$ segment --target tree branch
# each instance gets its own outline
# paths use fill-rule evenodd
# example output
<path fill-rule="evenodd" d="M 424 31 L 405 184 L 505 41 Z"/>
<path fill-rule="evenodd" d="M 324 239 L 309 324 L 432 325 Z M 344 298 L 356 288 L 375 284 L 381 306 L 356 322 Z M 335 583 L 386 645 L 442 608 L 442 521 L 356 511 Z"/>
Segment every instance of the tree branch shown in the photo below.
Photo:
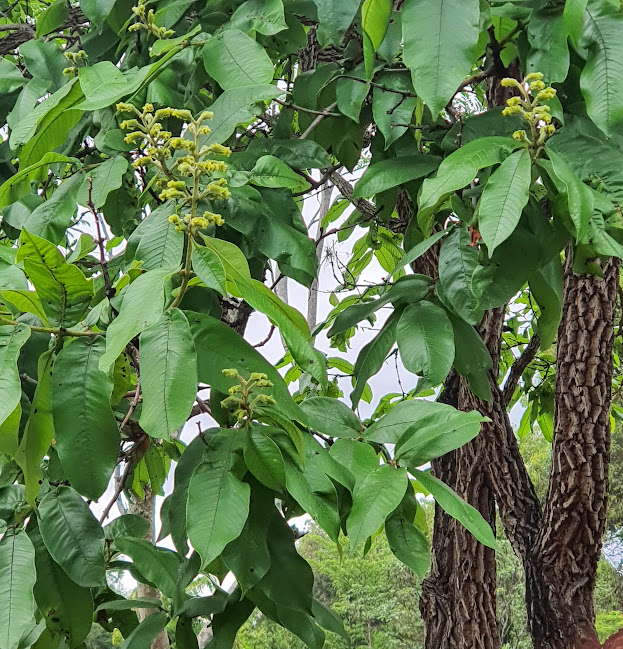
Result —
<path fill-rule="evenodd" d="M 512 365 L 510 371 L 509 375 L 504 385 L 502 392 L 502 399 L 504 407 L 508 407 L 522 374 L 526 368 L 533 359 L 539 347 L 540 342 L 538 334 L 534 334 L 532 338 L 521 354 Z"/>

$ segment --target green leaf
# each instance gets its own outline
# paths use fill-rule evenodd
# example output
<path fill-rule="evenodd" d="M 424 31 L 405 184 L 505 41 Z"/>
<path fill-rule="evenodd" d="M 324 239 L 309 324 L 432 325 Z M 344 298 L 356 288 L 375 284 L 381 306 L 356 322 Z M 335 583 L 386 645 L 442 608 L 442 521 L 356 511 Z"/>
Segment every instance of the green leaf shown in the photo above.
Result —
<path fill-rule="evenodd" d="M 454 340 L 461 343 L 455 346 L 455 352 L 454 367 L 460 375 L 468 379 L 470 388 L 474 394 L 484 401 L 491 401 L 491 388 L 489 380 L 489 371 L 492 367 L 492 361 L 490 353 L 476 329 L 460 317 L 450 314 L 454 332 Z"/>
<path fill-rule="evenodd" d="M 31 213 L 26 222 L 26 229 L 33 235 L 44 238 L 57 246 L 65 240 L 66 231 L 77 212 L 77 200 L 78 190 L 83 180 L 83 173 L 77 173 L 59 185 L 50 198 L 44 202 Z"/>
<path fill-rule="evenodd" d="M 283 0 L 246 0 L 235 10 L 227 26 L 246 32 L 253 30 L 257 32 L 268 36 L 276 34 L 288 28 L 288 26 L 285 22 Z"/>
<path fill-rule="evenodd" d="M 204 144 L 223 143 L 231 136 L 238 124 L 245 123 L 261 113 L 264 109 L 263 102 L 271 100 L 284 93 L 274 85 L 249 85 L 229 89 L 222 93 L 210 107 L 215 116 L 210 123 L 211 132 L 205 139 Z"/>
<path fill-rule="evenodd" d="M 27 78 L 23 76 L 18 67 L 8 59 L 4 58 L 0 60 L 0 91 L 4 96 L 14 92 L 23 86 L 27 82 Z"/>
<path fill-rule="evenodd" d="M 100 359 L 99 369 L 106 372 L 131 340 L 144 329 L 158 321 L 162 317 L 164 302 L 164 280 L 173 273 L 175 269 L 160 268 L 148 272 L 135 279 L 125 290 L 118 317 L 113 320 L 106 333 L 106 352 Z"/>
<path fill-rule="evenodd" d="M 423 301 L 406 307 L 398 322 L 396 332 L 397 342 L 402 362 L 407 370 L 421 377 L 418 387 L 418 391 L 437 385 L 445 379 L 452 366 L 455 354 L 455 344 L 452 326 L 451 322 L 445 310 L 431 302 Z"/>
<path fill-rule="evenodd" d="M 518 142 L 510 138 L 496 136 L 479 138 L 468 143 L 455 151 L 445 158 L 439 167 L 436 176 L 424 180 L 418 202 L 419 207 L 418 222 L 426 235 L 429 231 L 431 223 L 430 217 L 449 194 L 468 185 L 477 175 L 479 170 L 503 162 L 507 155 L 520 146 Z"/>
<path fill-rule="evenodd" d="M 119 432 L 110 404 L 113 385 L 112 378 L 99 369 L 99 361 L 105 350 L 106 343 L 103 338 L 83 338 L 73 340 L 60 351 L 54 365 L 52 395 L 53 414 L 56 433 L 56 448 L 65 474 L 74 489 L 86 497 L 96 500 L 106 491 L 119 455 Z"/>
<path fill-rule="evenodd" d="M 110 192 L 120 188 L 122 184 L 123 176 L 128 168 L 128 162 L 126 158 L 122 156 L 118 156 L 114 158 L 110 158 L 89 172 L 88 176 L 83 183 L 78 196 L 78 202 L 82 205 L 86 205 L 89 201 L 89 179 L 91 179 L 92 189 L 90 196 L 91 200 L 95 207 L 99 209 L 105 204 L 107 197 Z"/>
<path fill-rule="evenodd" d="M 15 460 L 22 470 L 26 489 L 26 499 L 32 507 L 35 503 L 35 498 L 38 494 L 42 478 L 41 463 L 50 446 L 54 433 L 52 410 L 52 376 L 54 357 L 53 349 L 42 353 L 38 361 L 38 382 L 32 403 L 30 416 L 28 420 L 18 449 L 15 456 Z"/>
<path fill-rule="evenodd" d="M 165 465 L 166 456 L 160 447 L 151 444 L 144 457 L 147 469 L 151 489 L 153 494 L 164 496 L 163 485 L 167 478 L 168 468 L 168 461 Z"/>
<path fill-rule="evenodd" d="M 76 124 L 82 115 L 82 111 L 74 108 L 84 97 L 80 88 L 76 83 L 66 95 L 61 98 L 59 102 L 48 110 L 38 122 L 37 132 L 26 142 L 20 153 L 20 166 L 26 167 L 36 163 L 41 157 L 64 143 L 70 131 Z"/>
<path fill-rule="evenodd" d="M 533 12 L 527 25 L 527 35 L 531 47 L 527 59 L 527 73 L 542 72 L 545 84 L 560 83 L 566 79 L 569 67 L 569 52 L 567 42 L 567 31 L 563 14 L 563 6 L 557 11 L 551 8 L 538 10 Z"/>
<path fill-rule="evenodd" d="M 527 436 L 531 432 L 532 428 L 531 422 L 532 408 L 534 402 L 530 401 L 523 414 L 516 432 L 517 436 L 520 440 Z"/>
<path fill-rule="evenodd" d="M 83 259 L 96 248 L 96 244 L 92 236 L 87 234 L 81 234 L 72 252 L 67 258 L 67 262 L 70 263 Z"/>
<path fill-rule="evenodd" d="M 244 457 L 245 463 L 252 474 L 265 486 L 279 492 L 285 485 L 285 468 L 283 456 L 278 445 L 270 435 L 272 429 L 268 427 L 253 425 L 250 429 L 244 448 Z"/>
<path fill-rule="evenodd" d="M 165 595 L 170 598 L 175 598 L 181 589 L 180 578 L 180 570 L 184 563 L 184 559 L 175 552 L 168 549 L 155 547 L 151 542 L 129 537 L 123 537 L 115 539 L 115 545 L 118 550 L 132 559 L 133 566 L 144 579 L 154 584 Z"/>
<path fill-rule="evenodd" d="M 479 307 L 478 300 L 472 289 L 472 277 L 478 262 L 478 249 L 470 246 L 471 236 L 466 226 L 462 225 L 447 236 L 441 246 L 439 256 L 439 277 L 442 290 L 449 306 L 468 323 L 475 325 L 479 324 L 485 311 Z"/>
<path fill-rule="evenodd" d="M 410 124 L 417 100 L 414 96 L 409 96 L 403 93 L 413 93 L 413 87 L 407 75 L 397 72 L 385 72 L 377 76 L 377 82 L 381 85 L 392 89 L 392 92 L 376 85 L 373 90 L 372 108 L 375 121 L 384 138 L 385 144 L 385 150 L 409 129 L 406 125 Z"/>
<path fill-rule="evenodd" d="M 17 450 L 19 443 L 19 431 L 22 414 L 21 402 L 16 407 L 8 416 L 0 426 L 0 452 L 10 456 L 14 456 Z"/>
<path fill-rule="evenodd" d="M 81 87 L 86 99 L 76 107 L 81 110 L 95 110 L 105 108 L 112 105 L 121 98 L 134 92 L 138 89 L 151 70 L 149 66 L 136 71 L 133 77 L 128 78 L 110 61 L 104 60 L 88 66 L 80 67 L 78 76 Z"/>
<path fill-rule="evenodd" d="M 141 361 L 141 384 L 143 395 L 143 406 L 140 419 L 140 426 L 152 437 L 168 439 L 171 434 L 183 425 L 190 414 L 197 391 L 197 371 L 195 346 L 189 324 L 183 312 L 178 309 L 173 309 L 162 316 L 159 321 L 144 330 L 140 335 Z"/>
<path fill-rule="evenodd" d="M 339 400 L 327 397 L 312 397 L 301 402 L 301 408 L 307 415 L 309 426 L 315 430 L 333 437 L 344 438 L 351 438 L 361 436 L 362 426 L 358 417 L 343 403 Z"/>
<path fill-rule="evenodd" d="M 220 258 L 214 251 L 209 249 L 204 246 L 194 245 L 192 253 L 192 261 L 193 269 L 197 276 L 206 286 L 219 292 L 223 297 L 227 296 L 226 277 L 225 269 Z"/>
<path fill-rule="evenodd" d="M 34 593 L 37 605 L 46 620 L 47 628 L 53 633 L 66 636 L 69 649 L 73 649 L 82 643 L 91 629 L 93 614 L 93 602 L 90 589 L 79 586 L 70 579 L 58 563 L 52 559 L 43 541 L 36 518 L 31 517 L 27 530 L 35 550 L 35 562 L 37 578 L 34 588 Z"/>
<path fill-rule="evenodd" d="M 80 7 L 87 18 L 96 26 L 101 30 L 105 22 L 112 10 L 115 4 L 115 0 L 81 0 Z"/>
<path fill-rule="evenodd" d="M 443 0 L 431 3 L 426 0 L 405 0 L 402 12 L 402 17 L 404 48 L 404 60 L 411 73 L 415 90 L 430 109 L 435 118 L 452 98 L 461 82 L 471 71 L 480 32 L 480 8 L 478 0 Z"/>
<path fill-rule="evenodd" d="M 230 598 L 224 611 L 213 616 L 212 624 L 213 632 L 213 638 L 210 644 L 210 649 L 232 649 L 238 631 L 255 610 L 255 604 L 245 597 L 241 597 L 241 590 L 236 587 Z"/>
<path fill-rule="evenodd" d="M 154 641 L 158 635 L 165 627 L 168 621 L 167 613 L 159 612 L 150 615 L 143 620 L 131 633 L 122 645 L 120 649 L 150 649 Z"/>
<path fill-rule="evenodd" d="M 350 396 L 352 407 L 355 408 L 359 402 L 369 379 L 379 371 L 396 341 L 396 327 L 399 317 L 397 313 L 393 313 L 384 325 L 380 332 L 368 343 L 361 349 L 355 363 L 354 372 L 354 389 Z"/>
<path fill-rule="evenodd" d="M 548 165 L 543 160 L 538 165 L 545 168 L 559 192 L 566 196 L 570 218 L 575 228 L 576 242 L 583 243 L 588 243 L 588 224 L 594 210 L 595 198 L 589 187 L 584 184 L 564 158 L 548 147 L 546 152 L 552 165 Z"/>
<path fill-rule="evenodd" d="M 317 7 L 319 27 L 318 28 L 318 40 L 323 47 L 330 45 L 334 45 L 339 46 L 345 33 L 350 26 L 357 13 L 360 4 L 360 0 L 344 0 L 340 2 L 334 2 L 334 0 L 313 0 Z"/>
<path fill-rule="evenodd" d="M 135 514 L 125 514 L 116 518 L 104 527 L 105 538 L 113 540 L 121 536 L 128 536 L 141 539 L 150 531 L 150 523 L 144 518 Z"/>
<path fill-rule="evenodd" d="M 73 163 L 74 159 L 53 152 L 49 152 L 28 167 L 20 167 L 18 172 L 14 174 L 0 186 L 0 207 L 3 207 L 16 201 L 24 195 L 29 193 L 31 189 L 30 181 L 43 181 L 47 175 L 50 165 L 56 163 Z"/>
<path fill-rule="evenodd" d="M 598 0 L 590 0 L 586 9 L 586 16 L 583 35 L 580 41 L 580 46 L 587 49 L 588 55 L 580 77 L 580 83 L 589 117 L 609 137 L 623 120 L 623 97 L 621 91 L 623 84 L 623 40 L 619 37 L 623 26 L 623 15 L 615 3 Z"/>
<path fill-rule="evenodd" d="M 486 184 L 479 202 L 477 213 L 480 233 L 491 256 L 497 246 L 508 238 L 515 229 L 519 221 L 523 209 L 528 201 L 531 182 L 531 164 L 530 155 L 527 149 L 523 149 L 510 155 L 491 176 Z"/>
<path fill-rule="evenodd" d="M 225 90 L 240 87 L 268 84 L 272 81 L 274 72 L 272 61 L 262 46 L 246 34 L 236 29 L 228 29 L 214 36 L 203 46 L 202 53 L 205 68 L 208 74 Z"/>
<path fill-rule="evenodd" d="M 35 608 L 33 589 L 36 580 L 35 561 L 35 552 L 31 541 L 24 531 L 12 529 L 6 532 L 0 541 L 0 601 L 4 602 L 0 609 L 0 646 L 10 648 L 16 645 L 33 619 Z"/>
<path fill-rule="evenodd" d="M 329 450 L 330 455 L 354 476 L 355 484 L 354 482 L 355 489 L 363 482 L 368 475 L 379 467 L 379 459 L 377 454 L 373 447 L 369 444 L 351 439 L 337 439 L 331 446 Z"/>
<path fill-rule="evenodd" d="M 267 155 L 259 158 L 250 173 L 250 183 L 265 187 L 284 187 L 296 191 L 305 191 L 310 188 L 309 183 L 303 177 L 292 170 L 287 164 L 276 157 L 271 155 Z"/>
<path fill-rule="evenodd" d="M 403 498 L 408 485 L 406 470 L 397 468 L 387 465 L 382 465 L 369 474 L 365 479 L 354 491 L 352 508 L 347 521 L 347 530 L 352 552 L 370 536 L 376 532 L 384 522 L 388 515 L 397 508 Z"/>
<path fill-rule="evenodd" d="M 440 507 L 448 514 L 460 522 L 467 530 L 471 532 L 478 541 L 490 548 L 495 549 L 496 545 L 495 537 L 489 525 L 478 511 L 459 496 L 447 485 L 427 472 L 413 470 L 414 475 L 417 479 L 433 496 Z"/>
<path fill-rule="evenodd" d="M 30 280 L 36 289 L 51 325 L 63 328 L 69 328 L 80 322 L 86 314 L 93 295 L 93 283 L 91 279 L 87 279 L 79 268 L 66 262 L 59 250 L 50 242 L 23 229 L 21 235 L 21 245 L 17 255 L 17 260 L 22 261 Z"/>
<path fill-rule="evenodd" d="M 22 391 L 17 363 L 21 349 L 30 336 L 30 328 L 26 325 L 21 323 L 15 326 L 0 326 L 0 393 L 2 397 L 0 404 L 0 423 L 4 422 L 14 411 L 20 403 Z"/>
<path fill-rule="evenodd" d="M 36 21 L 36 37 L 39 38 L 53 32 L 64 23 L 68 15 L 68 8 L 65 0 L 54 0 L 54 2 L 38 15 Z"/>
<path fill-rule="evenodd" d="M 368 77 L 372 76 L 375 58 L 375 54 L 382 42 L 386 33 L 392 11 L 392 0 L 365 0 L 361 9 L 362 19 L 362 26 L 364 37 L 364 54 L 365 66 Z"/>
<path fill-rule="evenodd" d="M 39 39 L 38 38 L 29 40 L 19 46 L 19 54 L 27 69 L 33 78 L 40 78 L 50 82 L 53 91 L 65 85 L 67 79 L 62 73 L 67 64 L 67 60 L 63 55 L 62 50 L 58 43 L 54 40 L 50 39 Z"/>
<path fill-rule="evenodd" d="M 425 253 L 442 238 L 448 234 L 449 230 L 443 230 L 433 234 L 411 248 L 406 253 L 397 263 L 392 273 L 393 276 L 406 265 L 409 265 Z"/>
<path fill-rule="evenodd" d="M 563 16 L 565 29 L 573 45 L 577 48 L 583 31 L 584 18 L 587 4 L 587 0 L 567 0 L 564 5 Z"/>
<path fill-rule="evenodd" d="M 231 471 L 232 464 L 231 437 L 226 434 L 215 440 L 210 452 L 194 471 L 188 489 L 188 499 L 186 511 L 188 535 L 193 546 L 202 558 L 202 565 L 205 566 L 219 556 L 227 544 L 241 534 L 248 515 L 250 490 L 249 485 L 241 482 Z"/>
<path fill-rule="evenodd" d="M 370 83 L 364 70 L 362 64 L 349 71 L 349 77 L 356 77 L 356 79 L 351 78 L 339 77 L 336 83 L 336 94 L 337 106 L 340 112 L 354 121 L 354 122 L 359 123 L 362 104 L 368 95 L 370 88 Z"/>
<path fill-rule="evenodd" d="M 451 406 L 439 403 L 421 400 L 414 402 L 420 405 L 419 415 L 415 423 L 408 427 L 398 440 L 395 450 L 396 457 L 400 458 L 402 465 L 415 468 L 462 446 L 478 435 L 481 427 L 481 423 L 489 420 L 476 411 L 462 412 Z M 413 408 L 410 414 L 414 415 Z"/>
<path fill-rule="evenodd" d="M 530 291 L 539 306 L 540 313 L 537 319 L 537 328 L 541 349 L 546 350 L 554 343 L 562 316 L 563 298 L 563 272 L 561 260 L 557 257 L 544 267 L 535 271 L 531 276 L 529 282 Z"/>
<path fill-rule="evenodd" d="M 414 497 L 413 491 L 409 488 L 399 506 L 387 518 L 385 524 L 385 531 L 390 549 L 396 557 L 415 572 L 422 580 L 428 572 L 430 561 L 428 540 L 414 523 L 418 505 Z"/>
<path fill-rule="evenodd" d="M 350 306 L 339 313 L 327 335 L 331 337 L 345 332 L 362 320 L 369 317 L 386 304 L 405 298 L 412 302 L 416 302 L 423 299 L 431 289 L 432 281 L 429 277 L 422 275 L 410 275 L 399 280 L 382 294 L 380 298 Z"/>
<path fill-rule="evenodd" d="M 437 169 L 440 158 L 430 155 L 412 155 L 386 159 L 369 165 L 365 172 L 355 187 L 352 198 L 370 197 L 392 188 L 427 175 Z"/>
<path fill-rule="evenodd" d="M 48 493 L 42 500 L 39 506 L 39 527 L 46 546 L 50 554 L 76 584 L 86 587 L 99 587 L 105 583 L 104 545 L 104 533 L 85 501 L 71 487 L 61 486 Z"/>
<path fill-rule="evenodd" d="M 97 607 L 96 612 L 103 610 L 108 610 L 112 611 L 121 610 L 131 610 L 141 608 L 156 608 L 162 606 L 162 602 L 159 598 L 145 597 L 134 599 L 121 599 L 104 602 Z"/>

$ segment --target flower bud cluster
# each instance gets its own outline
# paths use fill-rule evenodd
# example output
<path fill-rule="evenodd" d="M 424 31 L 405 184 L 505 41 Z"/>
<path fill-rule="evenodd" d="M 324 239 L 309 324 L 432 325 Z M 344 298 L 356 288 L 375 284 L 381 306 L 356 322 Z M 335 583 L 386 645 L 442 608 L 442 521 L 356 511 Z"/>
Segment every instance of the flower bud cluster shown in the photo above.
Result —
<path fill-rule="evenodd" d="M 137 5 L 132 8 L 132 12 L 137 16 L 137 21 L 128 27 L 128 31 L 139 31 L 140 29 L 144 29 L 158 39 L 165 39 L 173 35 L 174 31 L 163 27 L 159 27 L 154 23 L 155 13 L 153 9 L 146 10 L 146 0 L 139 0 Z"/>
<path fill-rule="evenodd" d="M 233 410 L 237 420 L 243 424 L 252 421 L 253 411 L 256 406 L 269 405 L 273 405 L 276 403 L 274 398 L 270 395 L 264 394 L 257 394 L 252 398 L 253 390 L 259 388 L 272 388 L 273 384 L 268 378 L 266 374 L 258 372 L 252 373 L 247 381 L 234 369 L 224 369 L 222 372 L 225 377 L 238 380 L 239 384 L 230 387 L 228 391 L 229 396 L 220 402 L 222 407 Z"/>
<path fill-rule="evenodd" d="M 62 74 L 66 76 L 76 76 L 80 67 L 84 67 L 87 63 L 87 55 L 84 50 L 80 50 L 77 52 L 65 51 L 64 54 L 65 57 L 72 65 L 62 70 Z"/>
<path fill-rule="evenodd" d="M 521 115 L 528 124 L 529 128 L 529 134 L 523 129 L 513 132 L 513 139 L 525 143 L 528 148 L 532 150 L 535 159 L 545 142 L 556 130 L 552 123 L 552 117 L 550 113 L 550 107 L 540 103 L 552 99 L 556 94 L 556 90 L 544 84 L 542 73 L 536 72 L 527 75 L 521 83 L 513 78 L 504 78 L 500 84 L 504 87 L 515 88 L 520 92 L 520 96 L 513 96 L 506 101 L 507 106 L 501 113 L 506 116 L 515 115 Z"/>

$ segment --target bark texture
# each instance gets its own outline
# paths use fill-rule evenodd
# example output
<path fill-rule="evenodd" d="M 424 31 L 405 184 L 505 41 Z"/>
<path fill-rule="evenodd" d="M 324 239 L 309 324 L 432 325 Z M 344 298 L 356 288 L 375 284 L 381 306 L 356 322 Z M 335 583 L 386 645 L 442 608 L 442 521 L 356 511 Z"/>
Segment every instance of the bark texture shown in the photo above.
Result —
<path fill-rule="evenodd" d="M 594 626 L 595 617 L 593 597 L 597 564 L 600 557 L 606 514 L 610 441 L 610 413 L 614 323 L 619 267 L 619 260 L 612 259 L 603 266 L 604 277 L 573 274 L 569 259 L 566 264 L 563 316 L 558 335 L 553 447 L 548 490 L 541 529 L 535 550 L 537 557 L 537 573 L 547 589 L 553 617 L 545 627 L 530 624 L 536 649 L 591 649 L 599 646 Z M 539 601 L 529 602 L 533 609 L 541 605 Z"/>

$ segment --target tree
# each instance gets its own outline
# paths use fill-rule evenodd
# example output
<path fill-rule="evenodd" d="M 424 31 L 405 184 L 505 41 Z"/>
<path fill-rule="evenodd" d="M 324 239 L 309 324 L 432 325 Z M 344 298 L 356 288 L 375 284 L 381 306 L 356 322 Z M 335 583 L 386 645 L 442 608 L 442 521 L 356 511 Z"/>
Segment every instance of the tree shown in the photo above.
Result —
<path fill-rule="evenodd" d="M 315 597 L 313 571 L 297 551 L 289 519 L 307 512 L 335 544 L 344 533 L 351 552 L 368 551 L 381 528 L 394 555 L 422 577 L 428 568 L 426 529 L 416 491 L 436 498 L 430 573 L 423 585 L 421 605 L 428 647 L 500 647 L 496 586 L 496 514 L 526 574 L 526 619 L 536 648 L 598 647 L 593 593 L 606 521 L 616 301 L 621 244 L 622 13 L 615 0 L 496 2 L 232 0 L 207 3 L 189 1 L 2 2 L 0 225 L 1 320 L 0 489 L 1 647 L 80 646 L 95 622 L 125 637 L 124 649 L 150 645 L 165 628 L 176 646 L 198 646 L 193 620 L 210 617 L 210 648 L 231 647 L 241 626 L 256 608 L 313 647 L 323 646 L 324 629 L 345 635 L 339 618 Z M 342 242 L 359 231 L 327 318 L 314 328 L 283 299 L 288 278 L 312 290 L 309 312 L 315 326 L 319 250 L 330 237 Z M 148 541 L 144 517 L 129 513 L 106 523 L 118 498 L 161 494 L 170 470 L 176 483 L 160 509 L 161 534 L 175 549 Z M 534 423 L 552 443 L 552 462 L 544 504 L 540 503 L 517 444 Z M 382 394 L 370 419 L 361 419 L 359 403 L 374 398 L 368 381 L 392 354 L 419 380 L 396 397 Z M 283 340 L 285 377 L 244 336 L 250 312 L 263 314 Z M 305 197 L 331 184 L 340 192 L 311 237 L 301 212 Z M 151 596 L 129 601 L 108 587 L 106 571 L 129 571 Z M 374 322 L 384 306 L 390 314 L 351 365 L 344 357 L 361 323 Z M 177 434 L 192 417 L 208 413 L 216 423 L 183 445 Z M 374 258 L 386 275 L 375 285 L 362 285 L 361 275 Z M 520 397 L 528 406 L 516 436 L 507 411 Z M 194 597 L 188 587 L 203 574 L 213 580 L 210 595 Z M 326 336 L 341 355 L 328 357 L 314 344 Z M 364 157 L 369 165 L 354 185 L 347 177 Z M 351 381 L 350 407 L 341 399 Z M 424 398 L 443 385 L 436 402 Z"/>

